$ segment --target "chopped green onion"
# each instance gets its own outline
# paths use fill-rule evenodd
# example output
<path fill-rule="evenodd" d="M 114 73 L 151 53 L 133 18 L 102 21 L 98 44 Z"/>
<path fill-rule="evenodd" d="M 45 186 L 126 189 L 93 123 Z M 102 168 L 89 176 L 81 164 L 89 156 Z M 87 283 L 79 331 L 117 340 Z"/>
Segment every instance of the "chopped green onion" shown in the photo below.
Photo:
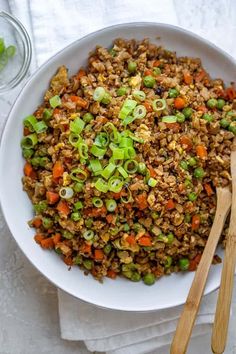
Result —
<path fill-rule="evenodd" d="M 129 188 L 127 186 L 126 188 L 128 195 L 129 196 L 121 196 L 121 199 L 122 203 L 126 204 L 132 202 L 133 200 L 132 194 Z"/>
<path fill-rule="evenodd" d="M 109 138 L 108 133 L 104 132 L 102 132 L 98 134 L 95 139 L 94 143 L 95 145 L 100 147 L 103 148 L 108 146 L 109 144 Z"/>
<path fill-rule="evenodd" d="M 164 99 L 157 99 L 153 101 L 152 106 L 154 111 L 156 112 L 161 111 L 165 109 L 166 109 L 166 100 Z"/>
<path fill-rule="evenodd" d="M 75 211 L 82 209 L 83 209 L 83 203 L 81 201 L 77 201 L 74 205 L 74 210 L 77 210 Z"/>
<path fill-rule="evenodd" d="M 76 193 L 79 193 L 83 191 L 84 185 L 82 182 L 78 182 L 74 184 L 73 188 Z"/>
<path fill-rule="evenodd" d="M 95 156 L 99 158 L 103 157 L 105 155 L 106 151 L 106 149 L 104 149 L 97 147 L 94 143 L 90 149 L 90 152 Z"/>
<path fill-rule="evenodd" d="M 65 199 L 69 199 L 73 197 L 74 193 L 73 189 L 70 187 L 63 187 L 59 190 L 59 194 L 61 198 Z"/>
<path fill-rule="evenodd" d="M 124 168 L 127 173 L 132 174 L 136 173 L 138 170 L 138 162 L 135 160 L 129 159 L 131 160 L 127 160 L 124 165 Z"/>
<path fill-rule="evenodd" d="M 101 208 L 103 206 L 103 202 L 101 198 L 95 197 L 93 197 L 92 200 L 93 205 L 98 208 Z"/>
<path fill-rule="evenodd" d="M 155 179 L 151 177 L 150 179 L 149 177 L 148 184 L 150 187 L 155 187 L 157 185 L 158 181 Z"/>
<path fill-rule="evenodd" d="M 43 121 L 39 121 L 34 125 L 34 129 L 37 134 L 39 134 L 45 132 L 48 128 L 47 124 Z"/>
<path fill-rule="evenodd" d="M 37 214 L 41 214 L 47 209 L 48 205 L 46 201 L 40 201 L 39 203 L 35 204 L 34 205 L 34 209 L 36 213 Z"/>
<path fill-rule="evenodd" d="M 114 125 L 113 123 L 109 122 L 105 124 L 104 128 L 106 132 L 110 134 L 110 140 L 115 143 L 119 143 L 121 138 L 120 134 L 117 130 L 117 129 Z"/>
<path fill-rule="evenodd" d="M 122 124 L 126 126 L 127 125 L 131 124 L 136 118 L 132 116 L 127 116 L 127 117 L 123 119 Z"/>
<path fill-rule="evenodd" d="M 31 158 L 34 153 L 34 150 L 30 149 L 27 149 L 23 148 L 22 151 L 22 153 L 25 159 L 30 159 L 30 156 Z"/>
<path fill-rule="evenodd" d="M 94 262 L 90 259 L 86 259 L 83 261 L 83 265 L 87 270 L 91 270 L 94 266 Z"/>
<path fill-rule="evenodd" d="M 134 108 L 133 113 L 133 117 L 136 119 L 141 119 L 145 117 L 147 112 L 146 109 L 146 107 L 142 105 L 138 105 L 138 106 Z"/>
<path fill-rule="evenodd" d="M 108 184 L 101 178 L 100 178 L 96 181 L 95 185 L 94 185 L 97 190 L 101 192 L 106 193 L 108 192 Z"/>
<path fill-rule="evenodd" d="M 158 212 L 154 211 L 151 212 L 151 216 L 155 221 L 158 217 L 159 219 L 159 215 Z"/>
<path fill-rule="evenodd" d="M 97 87 L 94 92 L 93 95 L 93 99 L 96 101 L 101 102 L 106 92 L 104 88 L 102 87 Z"/>
<path fill-rule="evenodd" d="M 106 207 L 106 209 L 110 212 L 116 211 L 114 210 L 117 208 L 117 204 L 115 200 L 113 199 L 109 199 L 105 201 Z"/>
<path fill-rule="evenodd" d="M 193 192 L 192 192 L 188 194 L 188 199 L 193 202 L 194 201 L 197 199 L 197 194 Z"/>
<path fill-rule="evenodd" d="M 68 139 L 71 145 L 75 147 L 78 147 L 81 142 L 82 144 L 82 139 L 80 135 L 73 133 L 72 132 L 69 136 L 69 139 Z"/>
<path fill-rule="evenodd" d="M 172 257 L 170 256 L 166 256 L 165 268 L 167 269 L 171 267 L 172 263 Z"/>
<path fill-rule="evenodd" d="M 43 113 L 43 117 L 45 120 L 49 120 L 52 116 L 52 110 L 50 109 L 44 109 Z"/>
<path fill-rule="evenodd" d="M 119 147 L 123 148 L 126 147 L 133 147 L 133 140 L 129 137 L 121 137 L 120 144 L 119 142 Z"/>
<path fill-rule="evenodd" d="M 114 160 L 123 160 L 124 158 L 124 150 L 121 148 L 113 148 L 112 150 L 113 154 L 112 156 Z"/>
<path fill-rule="evenodd" d="M 122 175 L 123 178 L 124 176 L 124 179 L 128 178 L 128 176 L 129 176 L 125 170 L 122 166 L 120 166 L 117 168 L 118 172 Z"/>
<path fill-rule="evenodd" d="M 94 118 L 94 116 L 90 113 L 88 112 L 84 114 L 83 117 L 82 116 L 84 122 L 86 123 L 90 123 L 90 120 L 91 122 Z"/>
<path fill-rule="evenodd" d="M 111 251 L 112 249 L 112 245 L 110 244 L 106 244 L 103 249 L 104 252 L 107 256 Z"/>
<path fill-rule="evenodd" d="M 145 76 L 143 79 L 144 86 L 149 88 L 153 88 L 156 82 L 156 81 L 152 76 L 148 75 L 149 76 Z"/>
<path fill-rule="evenodd" d="M 176 113 L 177 121 L 179 123 L 183 123 L 185 120 L 185 115 L 183 113 L 179 112 Z"/>
<path fill-rule="evenodd" d="M 106 105 L 110 103 L 112 98 L 109 93 L 106 92 L 103 97 L 101 101 L 101 103 L 105 104 Z"/>
<path fill-rule="evenodd" d="M 236 134 L 236 127 L 235 122 L 234 122 L 230 123 L 230 125 L 228 126 L 228 130 L 234 134 L 235 136 Z"/>
<path fill-rule="evenodd" d="M 129 61 L 128 65 L 128 69 L 129 73 L 135 73 L 137 69 L 137 65 L 136 62 L 130 61 Z"/>
<path fill-rule="evenodd" d="M 140 101 L 144 101 L 146 99 L 146 95 L 144 91 L 136 90 L 134 90 L 132 94 L 132 95 L 136 100 Z"/>
<path fill-rule="evenodd" d="M 124 232 L 128 232 L 130 229 L 130 227 L 128 223 L 125 223 L 123 226 L 123 230 Z"/>
<path fill-rule="evenodd" d="M 23 122 L 24 126 L 27 127 L 32 133 L 35 129 L 34 127 L 35 125 L 38 121 L 34 115 L 30 115 L 26 117 Z"/>
<path fill-rule="evenodd" d="M 114 176 L 110 178 L 108 182 L 108 187 L 109 191 L 111 191 L 115 193 L 119 193 L 120 192 L 122 188 L 124 183 L 123 181 L 123 177 L 120 177 Z"/>
<path fill-rule="evenodd" d="M 50 229 L 53 225 L 53 220 L 47 217 L 43 217 L 42 220 L 42 224 L 45 229 Z"/>
<path fill-rule="evenodd" d="M 141 162 L 138 164 L 138 172 L 144 175 L 146 174 L 147 169 L 145 163 Z"/>
<path fill-rule="evenodd" d="M 67 230 L 64 230 L 62 234 L 63 237 L 67 239 L 72 239 L 74 236 L 72 233 Z"/>
<path fill-rule="evenodd" d="M 80 134 L 84 128 L 85 126 L 85 122 L 81 119 L 78 117 L 72 122 L 70 122 L 70 131 L 76 134 Z"/>
<path fill-rule="evenodd" d="M 71 179 L 76 181 L 79 182 L 84 182 L 87 178 L 87 172 L 83 170 L 80 168 L 76 168 L 72 170 L 70 174 Z"/>
<path fill-rule="evenodd" d="M 126 99 L 123 104 L 119 113 L 119 117 L 120 119 L 124 119 L 133 111 L 137 104 L 138 103 L 134 100 L 128 99 Z"/>
<path fill-rule="evenodd" d="M 77 220 L 78 222 L 81 218 L 81 214 L 78 212 L 73 212 L 71 215 L 71 219 L 76 222 Z"/>
<path fill-rule="evenodd" d="M 132 147 L 128 147 L 124 148 L 124 159 L 132 159 L 136 156 L 136 152 L 134 148 Z"/>
<path fill-rule="evenodd" d="M 170 232 L 170 233 L 167 234 L 168 242 L 170 245 L 174 240 L 174 234 Z"/>
<path fill-rule="evenodd" d="M 91 218 L 87 218 L 89 219 L 85 219 L 85 226 L 88 228 L 92 227 L 93 223 L 93 219 Z"/>
<path fill-rule="evenodd" d="M 81 159 L 88 159 L 88 148 L 87 144 L 84 143 L 80 143 L 78 146 L 79 154 Z"/>
<path fill-rule="evenodd" d="M 102 166 L 99 160 L 92 159 L 91 161 L 90 159 L 90 165 L 92 172 L 96 175 L 102 171 Z"/>
<path fill-rule="evenodd" d="M 132 140 L 137 142 L 140 143 L 144 143 L 144 140 L 141 138 L 135 136 L 132 132 L 128 131 L 129 132 L 128 135 Z"/>
<path fill-rule="evenodd" d="M 84 238 L 85 239 L 88 241 L 92 240 L 94 237 L 94 231 L 92 230 L 88 230 L 84 231 L 82 235 Z"/>
<path fill-rule="evenodd" d="M 162 122 L 167 123 L 176 123 L 177 121 L 177 117 L 175 116 L 166 116 L 162 117 Z"/>
<path fill-rule="evenodd" d="M 61 106 L 61 100 L 59 96 L 57 95 L 54 96 L 49 99 L 50 106 L 53 108 L 55 108 L 59 106 L 60 104 Z"/>
<path fill-rule="evenodd" d="M 25 149 L 30 149 L 34 147 L 38 142 L 37 136 L 34 132 L 34 134 L 31 134 L 24 137 L 21 142 L 21 147 Z"/>
<path fill-rule="evenodd" d="M 104 179 L 109 179 L 111 175 L 112 175 L 116 168 L 116 165 L 112 164 L 114 163 L 109 163 L 104 169 L 101 173 L 102 177 L 106 178 Z"/>
<path fill-rule="evenodd" d="M 125 87 L 120 87 L 117 91 L 117 96 L 122 96 L 126 94 L 127 92 L 127 88 Z"/>

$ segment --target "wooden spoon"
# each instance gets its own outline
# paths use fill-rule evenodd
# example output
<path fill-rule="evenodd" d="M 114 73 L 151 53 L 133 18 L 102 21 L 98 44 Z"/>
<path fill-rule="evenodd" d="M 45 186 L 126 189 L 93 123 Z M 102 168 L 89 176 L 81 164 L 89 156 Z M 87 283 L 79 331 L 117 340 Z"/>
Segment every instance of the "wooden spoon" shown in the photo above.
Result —
<path fill-rule="evenodd" d="M 186 353 L 187 347 L 198 310 L 205 286 L 208 274 L 215 252 L 218 243 L 225 223 L 226 218 L 229 212 L 231 204 L 231 193 L 228 187 L 223 188 L 217 188 L 217 205 L 215 217 L 206 245 L 199 264 L 191 287 L 179 321 L 177 327 L 174 338 L 172 342 L 170 353 L 173 354 L 182 354 Z"/>
<path fill-rule="evenodd" d="M 236 260 L 236 138 L 233 144 L 231 155 L 231 164 L 232 186 L 232 205 L 230 222 L 228 235 L 227 239 L 222 271 L 220 288 L 217 303 L 215 318 L 213 326 L 212 341 L 211 340 L 212 351 L 217 354 L 223 353 L 225 348 L 227 337 L 229 319 L 232 296 L 233 287 L 234 279 L 234 275 Z"/>

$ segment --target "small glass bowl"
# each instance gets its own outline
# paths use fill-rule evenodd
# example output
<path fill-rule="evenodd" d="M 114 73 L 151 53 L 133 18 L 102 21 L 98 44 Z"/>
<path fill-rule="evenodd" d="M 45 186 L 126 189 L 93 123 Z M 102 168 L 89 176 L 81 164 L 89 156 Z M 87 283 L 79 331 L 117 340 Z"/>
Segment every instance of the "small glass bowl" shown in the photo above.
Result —
<path fill-rule="evenodd" d="M 1 10 L 0 15 L 0 38 L 3 38 L 6 46 L 14 45 L 16 48 L 16 52 L 14 56 L 8 60 L 7 64 L 4 67 L 0 72 L 0 94 L 10 90 L 17 86 L 25 77 L 27 73 L 31 61 L 32 53 L 32 48 L 30 38 L 26 30 L 20 22 L 13 16 Z"/>

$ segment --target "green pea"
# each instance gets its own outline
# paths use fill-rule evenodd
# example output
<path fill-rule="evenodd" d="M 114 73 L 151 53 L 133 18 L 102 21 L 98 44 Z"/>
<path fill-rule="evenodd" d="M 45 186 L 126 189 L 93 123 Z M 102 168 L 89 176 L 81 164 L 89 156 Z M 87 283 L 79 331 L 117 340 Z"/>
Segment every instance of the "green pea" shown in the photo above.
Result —
<path fill-rule="evenodd" d="M 203 168 L 199 167 L 195 169 L 194 172 L 194 176 L 195 178 L 199 178 L 199 179 L 204 177 L 205 172 L 204 172 Z"/>
<path fill-rule="evenodd" d="M 174 240 L 174 234 L 172 233 L 168 233 L 167 235 L 168 243 L 171 244 Z"/>
<path fill-rule="evenodd" d="M 32 166 L 36 167 L 40 166 L 40 164 L 41 158 L 39 157 L 33 157 L 31 160 L 31 162 Z"/>
<path fill-rule="evenodd" d="M 182 160 L 182 162 L 181 160 L 179 164 L 182 169 L 187 170 L 188 170 L 188 163 L 184 160 Z"/>
<path fill-rule="evenodd" d="M 228 112 L 227 112 L 226 116 L 234 120 L 236 119 L 236 112 L 234 111 L 230 111 Z"/>
<path fill-rule="evenodd" d="M 234 122 L 230 124 L 228 127 L 228 130 L 234 134 L 235 136 L 236 134 L 236 125 L 234 124 L 232 124 L 236 122 Z"/>
<path fill-rule="evenodd" d="M 130 279 L 135 282 L 137 282 L 141 280 L 141 276 L 138 272 L 134 272 L 134 274 L 133 272 Z"/>
<path fill-rule="evenodd" d="M 156 82 L 156 81 L 152 76 L 148 75 L 149 76 L 145 76 L 143 79 L 144 86 L 148 88 L 153 88 Z"/>
<path fill-rule="evenodd" d="M 94 119 L 94 116 L 90 113 L 88 112 L 83 115 L 83 119 L 85 123 L 88 123 Z"/>
<path fill-rule="evenodd" d="M 153 70 L 154 75 L 160 75 L 161 73 L 161 69 L 159 67 L 155 67 Z"/>
<path fill-rule="evenodd" d="M 175 98 L 179 95 L 179 91 L 178 90 L 174 88 L 170 88 L 168 92 L 168 96 L 171 98 Z"/>
<path fill-rule="evenodd" d="M 112 249 L 112 245 L 110 244 L 106 244 L 103 249 L 104 252 L 107 256 L 111 251 Z"/>
<path fill-rule="evenodd" d="M 83 263 L 83 259 L 81 255 L 77 255 L 74 260 L 74 264 L 77 265 L 81 265 Z"/>
<path fill-rule="evenodd" d="M 67 230 L 64 230 L 62 235 L 63 235 L 64 238 L 68 239 L 72 239 L 74 236 L 72 233 Z"/>
<path fill-rule="evenodd" d="M 184 182 L 185 187 L 192 187 L 192 183 L 190 179 L 186 178 Z"/>
<path fill-rule="evenodd" d="M 188 163 L 191 167 L 196 165 L 197 164 L 197 160 L 193 157 L 191 157 L 188 159 Z"/>
<path fill-rule="evenodd" d="M 178 124 L 179 123 L 183 123 L 185 120 L 186 119 L 184 114 L 180 112 L 179 112 L 177 113 L 176 114 Z"/>
<path fill-rule="evenodd" d="M 74 221 L 79 221 L 81 218 L 81 214 L 78 212 L 73 212 L 71 215 L 71 219 Z"/>
<path fill-rule="evenodd" d="M 170 256 L 166 256 L 165 268 L 167 269 L 171 267 L 172 263 L 172 257 Z"/>
<path fill-rule="evenodd" d="M 182 111 L 182 112 L 184 115 L 186 119 L 191 117 L 192 113 L 193 113 L 193 109 L 190 107 L 185 107 Z"/>
<path fill-rule="evenodd" d="M 124 96 L 127 92 L 127 88 L 125 87 L 121 87 L 117 90 L 116 94 L 117 92 L 117 96 Z"/>
<path fill-rule="evenodd" d="M 146 285 L 153 285 L 155 282 L 155 278 L 154 274 L 150 273 L 148 273 L 144 275 L 143 280 Z"/>
<path fill-rule="evenodd" d="M 202 118 L 208 122 L 212 122 L 213 120 L 213 119 L 212 115 L 205 113 L 204 113 L 202 117 Z"/>
<path fill-rule="evenodd" d="M 131 61 L 128 63 L 128 69 L 129 73 L 135 73 L 137 69 L 137 64 L 135 62 Z"/>
<path fill-rule="evenodd" d="M 207 101 L 207 106 L 210 108 L 215 108 L 217 105 L 218 101 L 216 99 L 212 98 Z"/>
<path fill-rule="evenodd" d="M 159 218 L 159 213 L 155 211 L 152 211 L 151 213 L 151 217 L 155 220 Z"/>
<path fill-rule="evenodd" d="M 93 261 L 89 259 L 85 259 L 83 262 L 83 266 L 88 270 L 91 270 L 92 269 L 94 265 Z"/>
<path fill-rule="evenodd" d="M 220 124 L 222 128 L 227 128 L 230 124 L 230 123 L 226 118 L 222 118 L 220 121 Z"/>
<path fill-rule="evenodd" d="M 42 224 L 45 229 L 48 229 L 52 227 L 53 225 L 53 220 L 49 218 L 45 217 L 42 219 Z"/>
<path fill-rule="evenodd" d="M 85 225 L 87 228 L 91 228 L 93 224 L 93 219 L 91 218 L 89 218 L 85 220 Z"/>
<path fill-rule="evenodd" d="M 48 206 L 46 201 L 41 201 L 37 204 L 34 204 L 34 209 L 36 213 L 36 214 L 40 214 L 44 212 L 47 208 L 47 206 Z"/>
<path fill-rule="evenodd" d="M 187 258 L 183 258 L 179 260 L 179 266 L 182 271 L 184 271 L 188 270 L 189 266 L 189 260 Z"/>
<path fill-rule="evenodd" d="M 194 201 L 198 198 L 197 197 L 196 193 L 192 192 L 188 194 L 188 199 L 193 202 Z"/>
<path fill-rule="evenodd" d="M 185 221 L 186 223 L 190 223 L 191 219 L 191 215 L 188 213 L 186 213 L 185 216 Z"/>
<path fill-rule="evenodd" d="M 218 99 L 217 104 L 217 108 L 220 110 L 222 110 L 226 103 L 224 99 Z"/>

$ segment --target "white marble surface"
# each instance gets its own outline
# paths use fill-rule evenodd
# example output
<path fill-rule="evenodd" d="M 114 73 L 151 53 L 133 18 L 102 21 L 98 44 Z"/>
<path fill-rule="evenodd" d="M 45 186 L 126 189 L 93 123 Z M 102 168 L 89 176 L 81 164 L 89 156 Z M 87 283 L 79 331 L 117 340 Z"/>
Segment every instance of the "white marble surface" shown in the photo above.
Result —
<path fill-rule="evenodd" d="M 59 324 L 57 308 L 57 294 L 55 288 L 35 270 L 19 249 L 10 234 L 0 214 L 0 339 L 0 354 L 39 354 L 43 353 L 72 354 L 76 353 L 83 354 L 88 353 L 82 343 L 65 341 L 60 339 Z M 235 21 L 236 17 L 236 0 L 174 0 L 179 24 L 200 34 L 213 33 L 211 40 L 227 49 L 232 42 L 232 54 L 236 56 L 236 48 L 233 44 L 236 33 Z M 236 337 L 235 333 L 236 323 L 236 292 L 234 292 L 233 303 L 233 313 L 230 324 L 229 338 L 225 354 L 236 354 Z M 9 94 L 0 97 L 0 131 L 2 127 L 13 102 L 20 87 Z M 191 342 L 188 354 L 211 353 L 209 336 L 204 336 Z M 6 0 L 0 0 L 0 9 L 7 9 Z M 220 43 L 220 37 L 225 39 Z"/>

